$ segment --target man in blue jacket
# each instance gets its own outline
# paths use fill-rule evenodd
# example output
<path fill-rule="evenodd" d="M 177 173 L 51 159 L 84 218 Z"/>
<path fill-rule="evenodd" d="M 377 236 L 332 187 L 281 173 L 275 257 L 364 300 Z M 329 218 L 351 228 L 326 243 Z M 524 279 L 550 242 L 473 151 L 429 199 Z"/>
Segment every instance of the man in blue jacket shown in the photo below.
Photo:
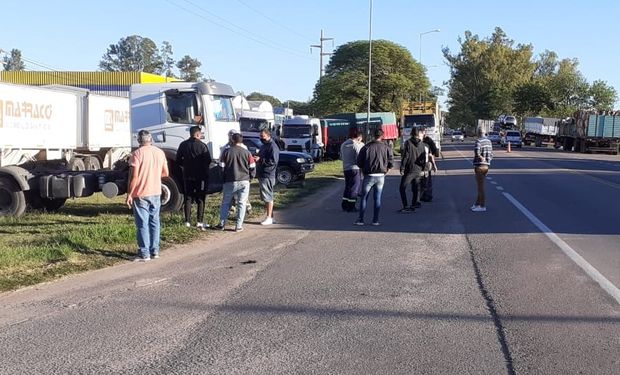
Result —
<path fill-rule="evenodd" d="M 372 225 L 379 226 L 379 214 L 381 206 L 381 199 L 385 176 L 389 170 L 393 167 L 393 154 L 392 150 L 383 140 L 384 133 L 380 128 L 374 131 L 374 140 L 367 144 L 361 149 L 357 159 L 357 166 L 361 169 L 364 176 L 362 187 L 362 197 L 360 205 L 359 217 L 355 224 L 358 225 L 364 225 L 364 215 L 367 205 L 367 201 L 371 190 L 373 190 L 374 208 Z"/>
<path fill-rule="evenodd" d="M 260 225 L 271 225 L 275 223 L 273 219 L 273 210 L 274 188 L 276 181 L 276 174 L 279 157 L 279 148 L 272 137 L 270 132 L 267 128 L 260 131 L 260 137 L 262 145 L 256 158 L 257 162 L 257 176 L 259 181 L 260 193 L 261 199 L 265 202 L 267 215 L 266 219 Z"/>

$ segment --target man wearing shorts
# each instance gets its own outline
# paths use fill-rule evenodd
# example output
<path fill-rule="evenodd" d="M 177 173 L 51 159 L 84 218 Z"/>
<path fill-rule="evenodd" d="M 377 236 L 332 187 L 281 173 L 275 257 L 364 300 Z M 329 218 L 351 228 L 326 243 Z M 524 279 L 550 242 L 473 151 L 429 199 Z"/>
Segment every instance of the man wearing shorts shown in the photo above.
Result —
<path fill-rule="evenodd" d="M 280 150 L 272 137 L 271 132 L 267 129 L 263 129 L 260 134 L 262 145 L 259 151 L 257 159 L 257 175 L 259 182 L 261 199 L 265 202 L 267 215 L 266 219 L 260 225 L 271 225 L 275 223 L 273 219 L 273 205 L 274 187 L 276 180 L 276 173 Z"/>

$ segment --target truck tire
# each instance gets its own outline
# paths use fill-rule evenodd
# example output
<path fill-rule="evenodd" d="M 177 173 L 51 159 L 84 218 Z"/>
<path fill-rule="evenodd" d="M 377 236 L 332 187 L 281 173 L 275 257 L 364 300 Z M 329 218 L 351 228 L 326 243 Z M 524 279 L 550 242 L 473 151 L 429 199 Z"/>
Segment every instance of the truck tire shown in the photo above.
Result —
<path fill-rule="evenodd" d="M 161 210 L 163 212 L 177 212 L 181 209 L 183 202 L 183 195 L 180 191 L 179 186 L 174 178 L 168 177 L 163 177 L 162 180 Z"/>
<path fill-rule="evenodd" d="M 98 158 L 94 156 L 86 156 L 83 161 L 85 166 L 85 170 L 94 171 L 101 169 L 101 164 Z"/>
<path fill-rule="evenodd" d="M 276 178 L 276 182 L 285 186 L 287 186 L 291 184 L 293 180 L 293 172 L 291 168 L 287 167 L 279 167 L 278 169 L 277 167 Z"/>
<path fill-rule="evenodd" d="M 18 217 L 24 214 L 26 207 L 26 201 L 24 192 L 19 187 L 12 177 L 6 176 L 0 176 L 0 216 L 13 216 Z"/>
<path fill-rule="evenodd" d="M 78 158 L 72 158 L 68 164 L 68 169 L 72 171 L 84 171 L 85 169 L 85 164 L 83 160 Z"/>

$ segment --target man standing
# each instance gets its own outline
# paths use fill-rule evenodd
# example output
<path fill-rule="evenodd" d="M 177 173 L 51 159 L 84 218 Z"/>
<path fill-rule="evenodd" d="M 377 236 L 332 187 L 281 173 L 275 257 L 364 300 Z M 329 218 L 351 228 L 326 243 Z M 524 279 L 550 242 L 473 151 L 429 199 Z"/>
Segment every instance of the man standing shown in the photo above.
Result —
<path fill-rule="evenodd" d="M 148 261 L 152 258 L 159 258 L 160 231 L 161 183 L 161 178 L 169 175 L 168 166 L 164 152 L 158 148 L 152 145 L 152 136 L 147 130 L 141 130 L 138 134 L 138 142 L 140 147 L 132 153 L 129 163 L 129 173 L 126 203 L 129 208 L 133 208 L 134 217 L 137 229 L 137 240 L 140 252 L 134 261 Z"/>
<path fill-rule="evenodd" d="M 423 186 L 423 192 L 422 196 L 420 200 L 424 202 L 431 202 L 433 198 L 433 184 L 432 177 L 433 173 L 437 171 L 435 157 L 439 157 L 439 150 L 436 145 L 436 144 L 432 138 L 426 135 L 426 129 L 423 129 L 423 139 L 427 154 L 427 165 L 425 169 L 425 175 L 422 182 Z"/>
<path fill-rule="evenodd" d="M 359 217 L 355 224 L 358 225 L 364 225 L 364 215 L 367 205 L 367 201 L 371 190 L 373 190 L 374 208 L 372 225 L 379 226 L 379 216 L 381 205 L 381 197 L 386 173 L 393 167 L 393 154 L 391 148 L 383 142 L 383 137 L 384 133 L 380 128 L 374 131 L 374 140 L 367 144 L 361 149 L 357 159 L 357 166 L 361 169 L 364 176 L 362 184 L 362 196 L 360 206 Z"/>
<path fill-rule="evenodd" d="M 415 127 L 412 132 L 412 136 L 404 143 L 401 161 L 400 172 L 402 176 L 399 189 L 402 203 L 402 209 L 398 212 L 413 212 L 421 206 L 420 201 L 422 193 L 422 179 L 424 174 L 424 170 L 426 166 L 426 152 L 424 144 L 422 140 L 424 132 L 422 127 Z M 412 183 L 413 199 L 410 207 L 408 206 L 406 189 Z"/>
<path fill-rule="evenodd" d="M 349 138 L 341 145 L 340 152 L 345 180 L 345 186 L 342 199 L 342 209 L 347 212 L 354 212 L 355 210 L 356 202 L 360 191 L 362 179 L 360 169 L 357 165 L 357 158 L 361 149 L 365 145 L 362 141 L 362 135 L 358 128 L 354 127 L 349 129 Z"/>
<path fill-rule="evenodd" d="M 260 137 L 262 145 L 258 153 L 257 162 L 257 175 L 259 183 L 261 199 L 265 202 L 266 206 L 267 216 L 265 220 L 261 222 L 261 225 L 271 225 L 275 223 L 273 219 L 273 210 L 274 188 L 276 180 L 276 172 L 279 159 L 279 148 L 272 137 L 271 133 L 267 128 L 260 131 Z"/>
<path fill-rule="evenodd" d="M 490 140 L 485 136 L 482 128 L 478 128 L 478 138 L 475 144 L 473 165 L 477 184 L 477 196 L 476 203 L 471 208 L 472 211 L 477 212 L 486 212 L 485 195 L 485 181 L 493 157 L 492 144 Z"/>
<path fill-rule="evenodd" d="M 209 226 L 203 222 L 205 205 L 205 201 L 208 184 L 209 168 L 212 159 L 207 145 L 201 141 L 202 135 L 200 126 L 192 126 L 190 129 L 190 138 L 182 142 L 177 150 L 176 163 L 182 168 L 185 198 L 184 206 L 185 226 L 191 227 L 190 221 L 192 202 L 196 202 L 197 206 L 197 222 L 196 227 L 200 230 L 205 230 Z"/>
<path fill-rule="evenodd" d="M 236 212 L 237 214 L 235 231 L 239 232 L 243 231 L 243 222 L 246 211 L 245 207 L 249 194 L 251 175 L 255 168 L 255 162 L 253 157 L 249 151 L 242 146 L 243 138 L 241 134 L 237 133 L 231 136 L 232 146 L 224 151 L 220 159 L 223 170 L 223 177 L 224 179 L 222 203 L 220 213 L 220 223 L 217 229 L 224 230 L 233 196 L 236 200 L 237 204 Z"/>

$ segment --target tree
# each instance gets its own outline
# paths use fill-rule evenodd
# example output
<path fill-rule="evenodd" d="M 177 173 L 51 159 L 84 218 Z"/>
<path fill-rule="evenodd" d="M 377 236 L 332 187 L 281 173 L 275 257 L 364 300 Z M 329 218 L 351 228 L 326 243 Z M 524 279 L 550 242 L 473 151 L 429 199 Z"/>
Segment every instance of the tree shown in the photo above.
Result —
<path fill-rule="evenodd" d="M 553 117 L 566 117 L 572 115 L 576 110 L 589 108 L 589 85 L 585 78 L 577 68 L 579 63 L 577 59 L 562 59 L 557 66 L 557 71 L 547 79 L 547 87 L 553 103 L 553 109 L 542 114 Z"/>
<path fill-rule="evenodd" d="M 125 38 L 121 38 L 117 44 L 111 44 L 102 58 L 99 64 L 100 69 L 104 71 L 141 71 L 151 73 L 158 73 L 163 71 L 164 63 L 156 45 L 151 39 L 142 37 L 137 35 L 132 35 Z"/>
<path fill-rule="evenodd" d="M 289 100 L 285 102 L 284 101 L 283 106 L 293 109 L 293 113 L 296 115 L 304 115 L 315 116 L 316 112 L 313 106 L 312 102 L 304 102 Z"/>
<path fill-rule="evenodd" d="M 594 108 L 600 110 L 611 110 L 618 98 L 615 88 L 608 86 L 606 82 L 601 80 L 596 80 L 591 84 L 589 91 L 589 98 L 590 96 L 589 104 Z"/>
<path fill-rule="evenodd" d="M 453 127 L 472 126 L 476 123 L 476 119 L 487 119 L 494 118 L 503 113 L 512 113 L 514 109 L 514 94 L 519 87 L 530 81 L 534 73 L 536 66 L 531 60 L 533 47 L 529 45 L 515 44 L 504 32 L 501 28 L 497 27 L 491 37 L 482 39 L 466 30 L 463 38 L 458 39 L 461 49 L 458 53 L 454 54 L 447 48 L 443 48 L 443 54 L 451 69 L 451 76 L 449 84 L 448 102 L 450 106 L 450 110 L 447 120 Z"/>
<path fill-rule="evenodd" d="M 548 90 L 541 84 L 535 81 L 533 82 L 527 83 L 521 86 L 515 91 L 514 98 L 515 103 L 514 107 L 515 113 L 521 116 L 537 116 L 544 110 L 550 111 L 554 109 L 554 106 Z"/>
<path fill-rule="evenodd" d="M 202 74 L 198 70 L 202 64 L 198 59 L 193 58 L 189 55 L 185 55 L 182 59 L 178 61 L 176 65 L 179 70 L 180 74 L 180 78 L 185 81 L 192 82 L 196 82 L 201 80 Z"/>
<path fill-rule="evenodd" d="M 175 62 L 172 57 L 173 53 L 172 45 L 168 42 L 164 41 L 161 47 L 161 53 L 160 57 L 162 62 L 162 67 L 160 72 L 157 72 L 167 77 L 174 77 L 174 72 Z"/>
<path fill-rule="evenodd" d="M 318 115 L 341 112 L 365 112 L 367 108 L 368 58 L 368 41 L 355 41 L 343 45 L 337 48 L 325 70 L 325 75 L 316 83 L 312 105 Z M 430 85 L 422 65 L 415 61 L 408 50 L 401 46 L 386 40 L 373 41 L 372 62 L 371 111 L 393 111 L 398 112 L 403 102 L 416 98 L 422 93 L 428 93 Z"/>
<path fill-rule="evenodd" d="M 22 59 L 21 52 L 19 49 L 12 49 L 9 55 L 4 55 L 2 63 L 4 71 L 21 71 L 25 70 L 25 65 Z"/>
<path fill-rule="evenodd" d="M 247 100 L 252 101 L 266 101 L 270 102 L 273 107 L 280 107 L 282 106 L 282 102 L 277 98 L 273 96 L 265 94 L 258 92 L 251 92 L 246 98 Z"/>

